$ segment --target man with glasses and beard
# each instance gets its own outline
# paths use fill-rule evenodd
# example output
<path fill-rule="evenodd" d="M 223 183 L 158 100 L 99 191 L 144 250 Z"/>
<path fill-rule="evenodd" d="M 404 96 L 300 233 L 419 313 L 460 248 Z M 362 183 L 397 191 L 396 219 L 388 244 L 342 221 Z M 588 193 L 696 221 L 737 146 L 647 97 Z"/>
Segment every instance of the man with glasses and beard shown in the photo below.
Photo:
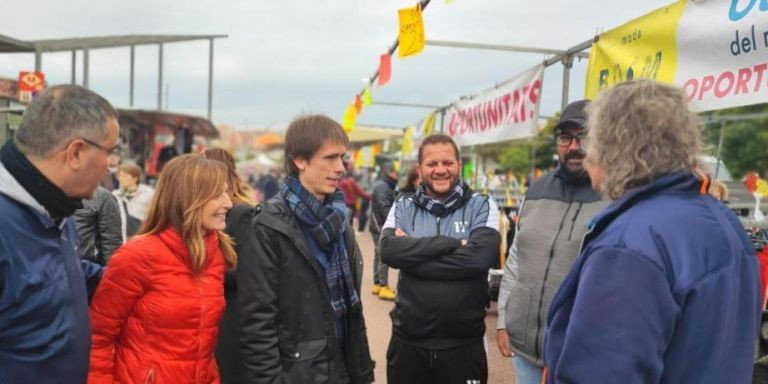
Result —
<path fill-rule="evenodd" d="M 583 165 L 586 143 L 586 110 L 589 100 L 580 100 L 567 105 L 554 131 L 559 161 L 558 168 L 537 180 L 527 191 L 517 225 L 517 234 L 510 249 L 498 301 L 497 343 L 501 354 L 506 357 L 514 356 L 516 384 L 539 384 L 543 367 L 542 354 L 542 342 L 548 310 L 553 297 L 579 253 L 581 242 L 590 218 L 605 206 L 599 194 L 592 189 L 590 179 Z"/>
<path fill-rule="evenodd" d="M 484 342 L 486 306 L 489 302 L 487 278 L 488 271 L 498 256 L 500 240 L 498 229 L 498 209 L 492 198 L 473 192 L 468 185 L 460 180 L 461 160 L 458 149 L 449 135 L 437 134 L 425 138 L 419 149 L 419 172 L 423 183 L 411 197 L 400 197 L 391 210 L 382 228 L 379 251 L 383 262 L 391 267 L 400 269 L 397 300 L 392 314 L 393 332 L 387 353 L 387 379 L 389 383 L 405 384 L 444 383 L 487 383 L 487 362 Z"/>

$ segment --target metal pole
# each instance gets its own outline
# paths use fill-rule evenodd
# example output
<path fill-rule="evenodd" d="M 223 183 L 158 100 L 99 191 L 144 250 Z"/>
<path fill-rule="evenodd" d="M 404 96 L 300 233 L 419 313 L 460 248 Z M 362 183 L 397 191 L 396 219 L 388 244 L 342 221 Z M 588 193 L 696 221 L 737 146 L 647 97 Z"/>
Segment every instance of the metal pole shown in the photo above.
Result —
<path fill-rule="evenodd" d="M 41 71 L 42 63 L 42 55 L 41 51 L 37 50 L 35 52 L 35 71 Z"/>
<path fill-rule="evenodd" d="M 131 44 L 130 49 L 130 59 L 129 92 L 129 106 L 132 107 L 134 106 L 135 79 L 135 46 Z"/>
<path fill-rule="evenodd" d="M 212 117 L 212 98 L 213 76 L 214 40 L 212 37 L 209 41 L 209 62 L 208 85 L 208 89 L 207 112 L 207 117 L 210 121 Z"/>
<path fill-rule="evenodd" d="M 722 149 L 724 138 L 724 132 L 726 124 L 727 123 L 723 120 L 720 125 L 720 130 L 719 141 L 717 151 L 717 155 L 716 162 L 714 179 L 718 179 L 720 166 L 720 162 Z"/>
<path fill-rule="evenodd" d="M 88 50 L 87 48 L 83 50 L 83 87 L 87 89 L 89 88 L 89 48 Z"/>
<path fill-rule="evenodd" d="M 570 70 L 573 64 L 573 57 L 569 55 L 564 56 L 562 61 L 563 65 L 563 78 L 562 91 L 561 106 L 561 110 L 564 110 L 568 103 L 569 97 Z"/>
<path fill-rule="evenodd" d="M 71 53 L 71 84 L 76 84 L 76 50 L 72 50 Z"/>
<path fill-rule="evenodd" d="M 159 50 L 158 53 L 159 57 L 158 58 L 158 74 L 157 97 L 157 110 L 162 110 L 162 102 L 163 94 L 162 96 L 163 76 L 163 42 L 157 45 Z"/>
<path fill-rule="evenodd" d="M 412 103 L 390 102 L 387 102 L 375 101 L 371 104 L 376 105 L 386 106 L 407 107 L 419 108 L 434 109 L 438 109 L 446 107 L 444 106 L 424 104 Z"/>
<path fill-rule="evenodd" d="M 566 51 L 552 49 L 533 47 L 528 47 L 505 45 L 476 43 L 436 40 L 426 40 L 424 45 L 458 48 L 463 48 L 487 50 L 505 51 L 531 53 L 557 55 L 562 55 L 566 54 Z M 588 58 L 588 53 L 579 52 L 574 54 L 575 55 L 584 58 Z"/>

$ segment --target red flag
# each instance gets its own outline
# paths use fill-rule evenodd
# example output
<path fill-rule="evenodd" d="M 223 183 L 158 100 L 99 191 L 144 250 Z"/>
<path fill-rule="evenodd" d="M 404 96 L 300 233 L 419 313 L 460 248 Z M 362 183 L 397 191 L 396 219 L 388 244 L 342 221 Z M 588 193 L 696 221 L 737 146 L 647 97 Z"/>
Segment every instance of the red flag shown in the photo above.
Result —
<path fill-rule="evenodd" d="M 357 114 L 360 114 L 362 110 L 362 99 L 360 95 L 361 94 L 356 94 L 355 97 L 355 102 L 354 104 L 356 111 Z"/>
<path fill-rule="evenodd" d="M 387 53 L 380 56 L 380 63 L 378 79 L 378 86 L 382 86 L 389 82 L 391 75 L 391 56 Z"/>

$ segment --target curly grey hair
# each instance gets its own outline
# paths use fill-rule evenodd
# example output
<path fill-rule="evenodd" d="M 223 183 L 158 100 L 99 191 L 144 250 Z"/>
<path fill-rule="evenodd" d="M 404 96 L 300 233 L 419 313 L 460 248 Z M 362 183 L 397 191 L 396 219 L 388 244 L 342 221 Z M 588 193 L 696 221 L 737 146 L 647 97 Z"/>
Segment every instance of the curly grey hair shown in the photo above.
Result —
<path fill-rule="evenodd" d="M 104 140 L 108 134 L 107 124 L 110 119 L 117 119 L 117 113 L 108 101 L 91 90 L 75 85 L 59 85 L 47 89 L 31 102 L 26 109 L 14 140 L 18 147 L 24 154 L 37 157 L 43 157 L 64 145 L 68 141 L 80 137 L 96 141 Z"/>
<path fill-rule="evenodd" d="M 697 118 L 687 107 L 686 96 L 681 89 L 649 80 L 637 80 L 619 84 L 601 93 L 588 109 L 589 145 L 586 166 L 595 165 L 601 168 L 603 177 L 598 188 L 604 196 L 615 199 L 625 194 L 627 190 L 649 184 L 655 177 L 672 172 L 694 170 L 702 146 Z"/>

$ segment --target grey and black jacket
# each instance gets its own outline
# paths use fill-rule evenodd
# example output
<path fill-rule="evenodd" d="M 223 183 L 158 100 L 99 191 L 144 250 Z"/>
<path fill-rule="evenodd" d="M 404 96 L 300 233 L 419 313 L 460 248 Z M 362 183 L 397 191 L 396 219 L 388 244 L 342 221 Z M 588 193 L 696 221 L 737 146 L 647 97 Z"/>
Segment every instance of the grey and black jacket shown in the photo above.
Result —
<path fill-rule="evenodd" d="M 374 238 L 374 242 L 378 240 L 381 230 L 386 220 L 389 211 L 394 203 L 396 195 L 395 189 L 396 185 L 396 180 L 391 180 L 384 171 L 382 175 L 374 182 L 371 194 L 371 219 L 369 225 L 369 230 Z"/>
<path fill-rule="evenodd" d="M 349 310 L 346 317 L 346 334 L 343 351 L 336 339 L 336 319 L 332 308 L 324 271 L 313 255 L 295 216 L 279 194 L 263 205 L 260 213 L 254 217 L 248 234 L 238 239 L 238 266 L 236 271 L 240 322 L 240 345 L 243 363 L 240 376 L 243 383 L 298 384 L 333 384 L 340 383 L 361 384 L 373 383 L 374 377 L 374 364 L 370 356 L 365 324 L 361 307 Z M 353 230 L 346 230 L 344 234 L 350 269 L 355 277 L 356 288 L 360 293 L 363 261 Z"/>
<path fill-rule="evenodd" d="M 541 348 L 548 312 L 552 299 L 578 255 L 589 220 L 607 204 L 592 187 L 589 178 L 572 179 L 560 169 L 545 175 L 530 187 L 526 194 L 519 216 L 516 236 L 510 249 L 500 290 L 498 304 L 498 329 L 507 329 L 510 345 L 516 354 L 542 367 L 542 355 Z"/>
<path fill-rule="evenodd" d="M 492 198 L 472 192 L 465 184 L 464 193 L 460 201 L 440 216 L 436 216 L 414 201 L 413 197 L 400 197 L 393 206 L 383 227 L 379 245 L 383 263 L 400 270 L 395 307 L 391 313 L 394 334 L 407 343 L 430 349 L 445 349 L 468 344 L 482 338 L 485 333 L 485 323 L 486 307 L 489 302 L 487 273 L 499 256 L 498 208 Z M 402 229 L 408 236 L 395 236 L 395 229 Z M 467 245 L 461 246 L 461 239 L 468 241 Z"/>
<path fill-rule="evenodd" d="M 106 188 L 98 187 L 92 199 L 83 199 L 83 208 L 76 210 L 74 214 L 75 223 L 79 238 L 79 250 L 81 257 L 105 266 L 114 252 L 123 244 L 121 215 L 117 199 Z"/>

